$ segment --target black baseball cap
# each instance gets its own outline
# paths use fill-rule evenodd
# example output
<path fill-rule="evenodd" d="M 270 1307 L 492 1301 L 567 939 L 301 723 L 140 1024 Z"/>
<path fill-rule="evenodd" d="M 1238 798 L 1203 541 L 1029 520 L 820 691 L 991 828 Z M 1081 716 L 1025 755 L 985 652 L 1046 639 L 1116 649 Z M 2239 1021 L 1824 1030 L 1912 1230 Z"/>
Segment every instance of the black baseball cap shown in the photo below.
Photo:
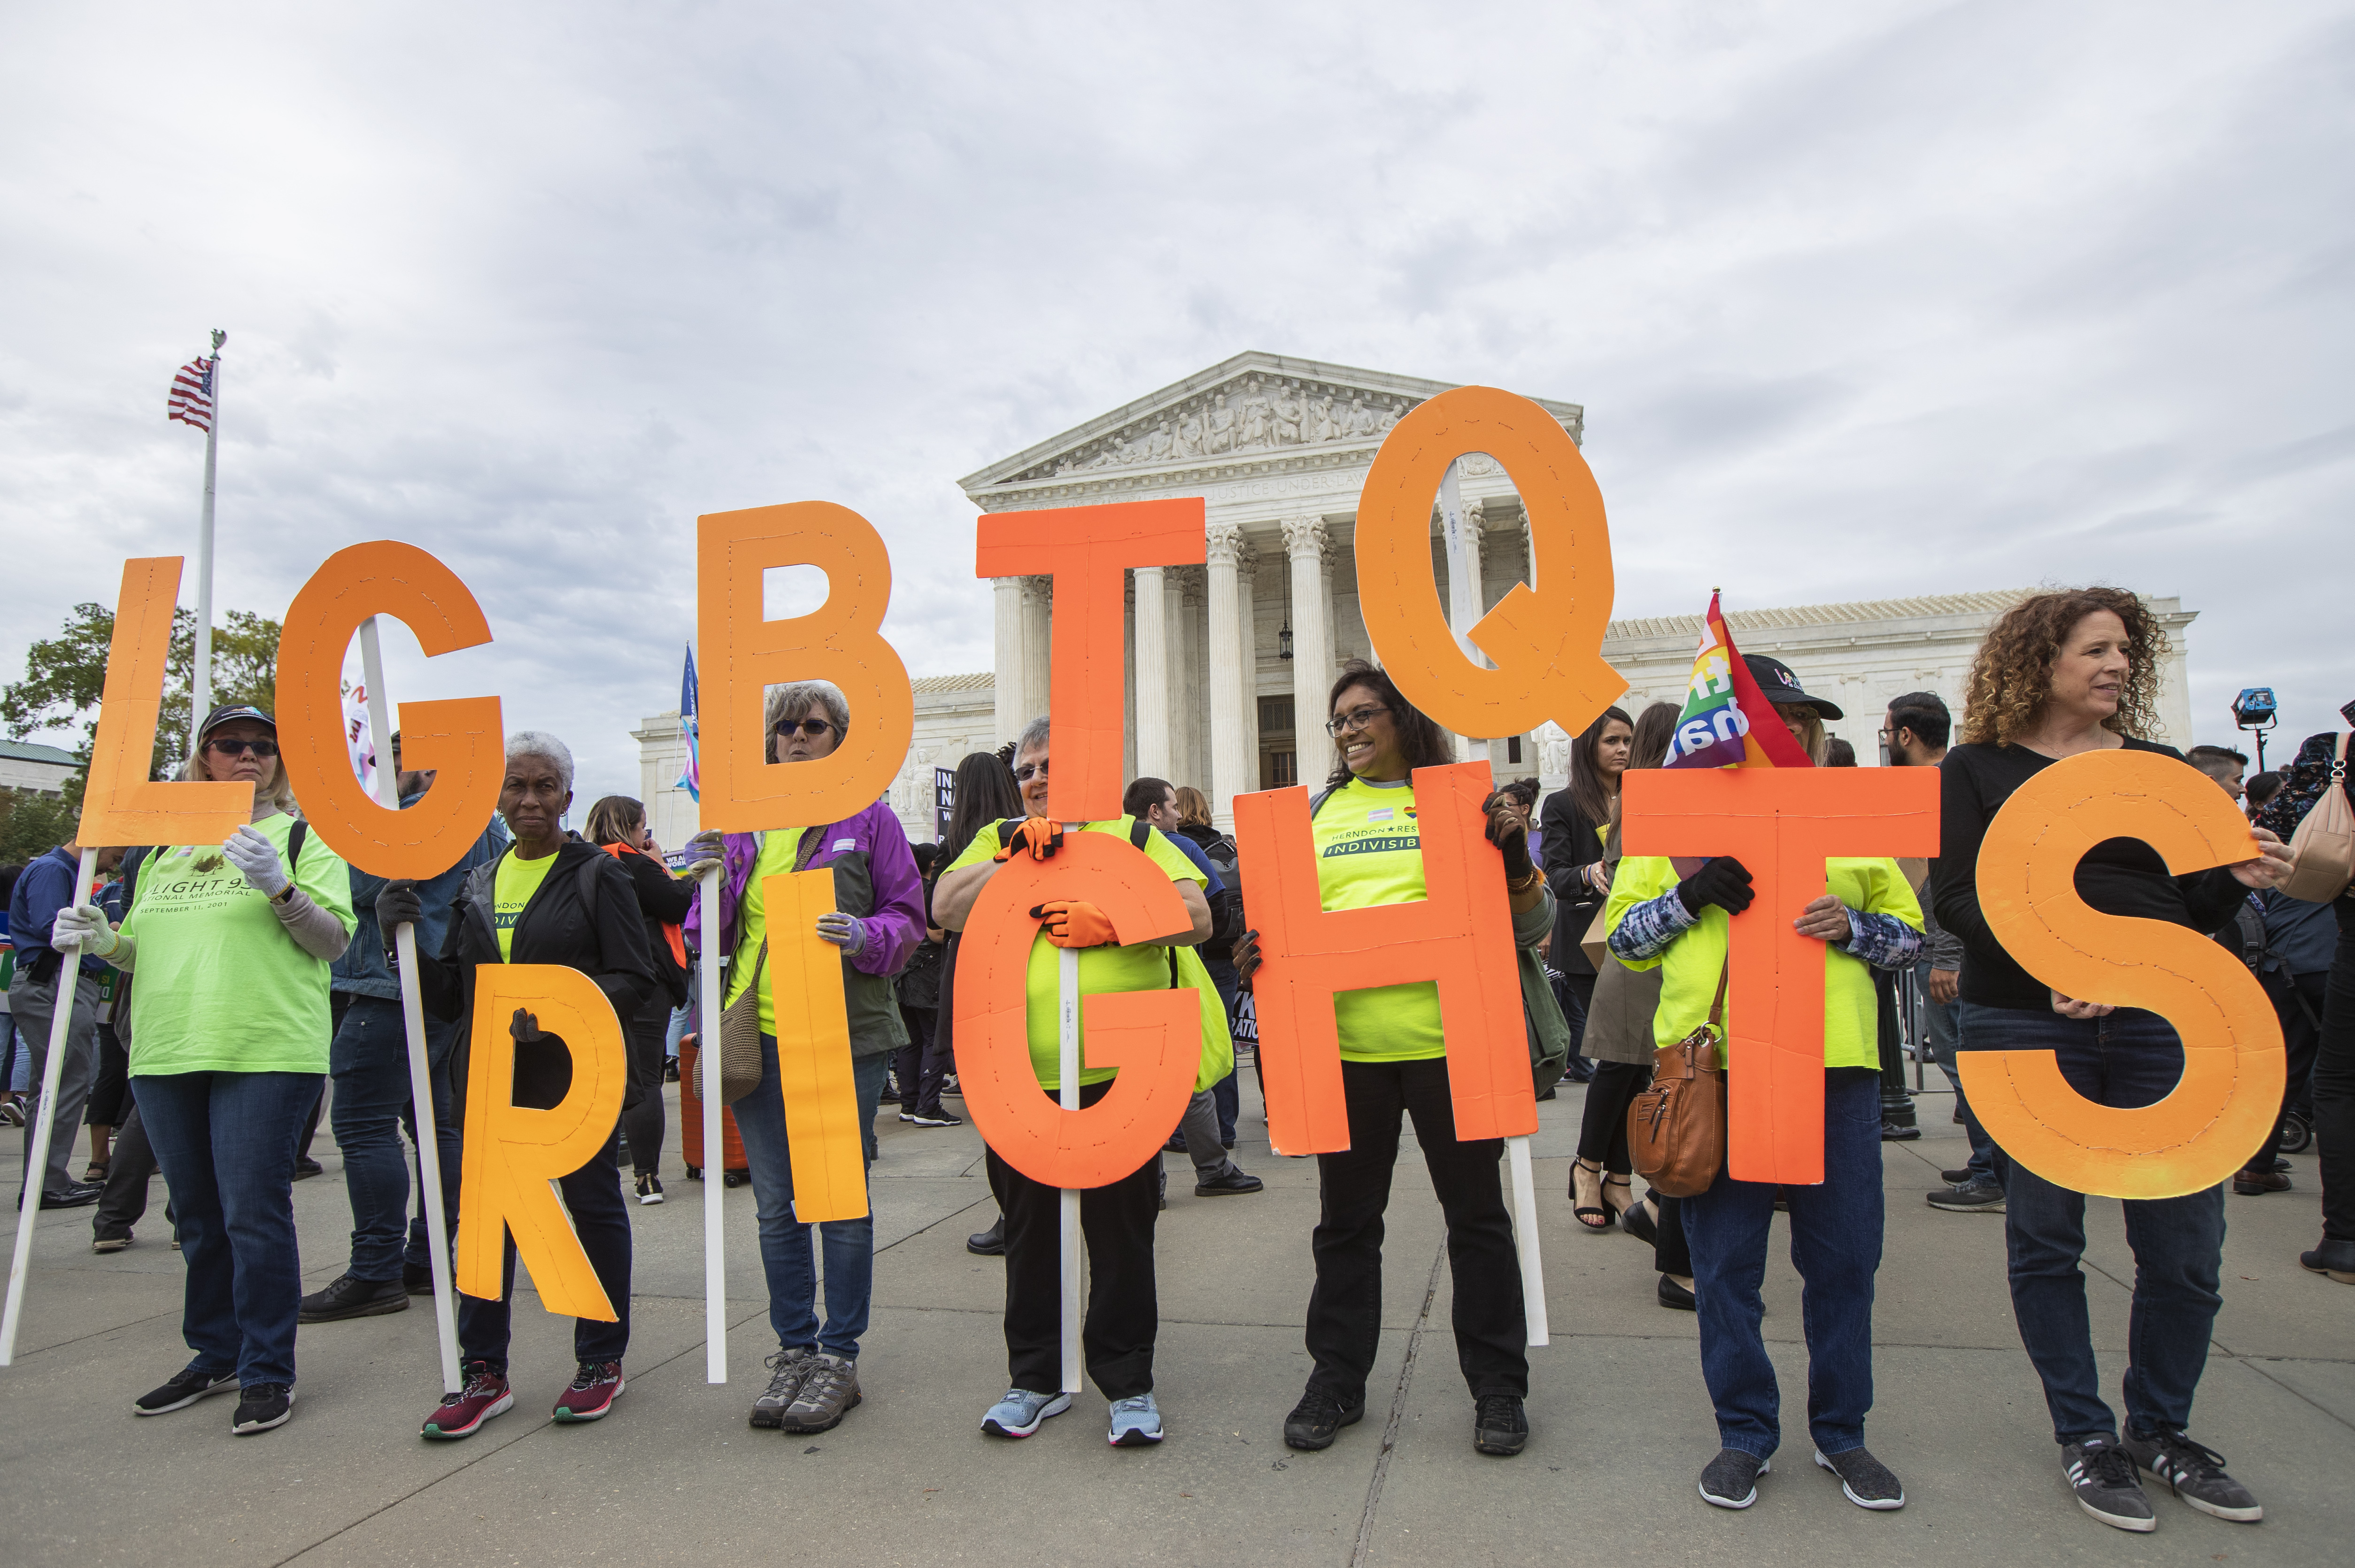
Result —
<path fill-rule="evenodd" d="M 1808 694 L 1788 666 L 1770 655 L 1746 654 L 1743 662 L 1767 701 L 1779 705 L 1810 707 L 1821 719 L 1837 720 L 1844 717 L 1843 710 L 1828 700 Z"/>
<path fill-rule="evenodd" d="M 229 721 L 244 720 L 258 722 L 269 727 L 274 736 L 276 727 L 274 718 L 269 714 L 252 705 L 240 704 L 218 705 L 208 713 L 199 731 L 197 740 L 200 747 L 214 730 Z"/>

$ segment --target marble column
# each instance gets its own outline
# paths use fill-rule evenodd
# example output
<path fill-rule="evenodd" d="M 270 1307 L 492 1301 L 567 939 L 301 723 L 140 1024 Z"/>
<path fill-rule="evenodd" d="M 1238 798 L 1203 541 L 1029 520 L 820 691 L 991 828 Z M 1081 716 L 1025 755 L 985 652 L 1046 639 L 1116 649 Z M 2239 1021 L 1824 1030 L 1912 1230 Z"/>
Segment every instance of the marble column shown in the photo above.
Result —
<path fill-rule="evenodd" d="M 1295 661 L 1293 671 L 1296 778 L 1305 782 L 1320 779 L 1331 767 L 1330 742 L 1325 732 L 1327 689 L 1334 674 L 1325 558 L 1327 534 L 1322 519 L 1314 515 L 1287 518 L 1281 524 L 1291 572 Z"/>
<path fill-rule="evenodd" d="M 1257 570 L 1260 557 L 1247 541 L 1238 550 L 1237 579 L 1243 703 L 1241 712 L 1243 733 L 1241 761 L 1246 791 L 1262 788 L 1260 773 L 1259 715 L 1260 658 L 1256 627 Z"/>
<path fill-rule="evenodd" d="M 1243 607 L 1246 584 L 1238 578 L 1242 531 L 1235 523 L 1212 523 L 1208 528 L 1208 646 L 1210 760 L 1210 793 L 1214 822 L 1222 832 L 1231 830 L 1234 795 L 1252 789 L 1252 759 L 1246 751 L 1245 705 L 1252 700 L 1245 680 L 1247 610 Z"/>
<path fill-rule="evenodd" d="M 1025 627 L 1022 579 L 1015 577 L 993 577 L 995 620 L 994 628 L 995 744 L 1003 744 L 1015 738 L 1029 715 L 1022 682 L 1026 667 L 1021 650 Z"/>
<path fill-rule="evenodd" d="M 1170 753 L 1169 656 L 1166 567 L 1142 567 L 1135 568 L 1136 754 L 1135 777 L 1167 777 Z"/>
<path fill-rule="evenodd" d="M 1207 652 L 1202 621 L 1206 608 L 1204 568 L 1188 566 L 1172 568 L 1169 577 L 1173 689 L 1171 695 L 1172 730 L 1170 765 L 1172 771 L 1163 776 L 1174 785 L 1205 786 L 1208 779 L 1206 738 L 1208 716 L 1203 703 Z"/>
<path fill-rule="evenodd" d="M 1022 683 L 1025 710 L 1018 728 L 1049 711 L 1050 697 L 1050 652 L 1052 578 L 1046 577 L 1023 577 Z"/>

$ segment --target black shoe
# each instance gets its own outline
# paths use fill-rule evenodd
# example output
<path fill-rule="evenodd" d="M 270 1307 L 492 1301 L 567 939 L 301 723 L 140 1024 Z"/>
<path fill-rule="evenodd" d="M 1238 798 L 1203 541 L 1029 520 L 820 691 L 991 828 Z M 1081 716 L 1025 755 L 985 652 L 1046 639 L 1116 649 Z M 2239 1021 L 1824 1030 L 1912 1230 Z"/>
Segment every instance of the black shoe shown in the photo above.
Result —
<path fill-rule="evenodd" d="M 1977 1174 L 1967 1167 L 1949 1170 L 1940 1171 L 1942 1181 L 1951 1186 L 1960 1185 L 1976 1179 Z"/>
<path fill-rule="evenodd" d="M 239 1387 L 235 1372 L 206 1372 L 191 1368 L 183 1369 L 164 1384 L 134 1400 L 133 1410 L 137 1415 L 155 1415 L 180 1410 L 207 1396 Z"/>
<path fill-rule="evenodd" d="M 2148 1532 L 2156 1529 L 2156 1516 L 2136 1477 L 2136 1463 L 2122 1445 L 2105 1436 L 2098 1436 L 2063 1447 L 2063 1473 L 2083 1510 L 2100 1521 L 2127 1531 Z"/>
<path fill-rule="evenodd" d="M 232 1430 L 235 1435 L 244 1436 L 272 1429 L 283 1425 L 290 1419 L 293 1393 L 290 1385 L 275 1383 L 259 1383 L 242 1390 L 240 1401 L 233 1416 Z"/>
<path fill-rule="evenodd" d="M 1535 1097 L 1539 1102 L 1552 1101 L 1558 1099 L 1558 1092 L 1556 1087 L 1549 1086 L 1545 1091 Z"/>
<path fill-rule="evenodd" d="M 1999 1214 L 2006 1213 L 2006 1193 L 2003 1188 L 1992 1182 L 1973 1181 L 1929 1192 L 1926 1196 L 1929 1206 L 1950 1212 L 1981 1212 Z"/>
<path fill-rule="evenodd" d="M 1844 1493 L 1852 1503 L 1868 1510 L 1885 1511 L 1902 1508 L 1905 1499 L 1902 1483 L 1889 1468 L 1860 1446 L 1828 1457 L 1818 1448 L 1813 1456 L 1817 1466 L 1835 1474 L 1842 1480 Z"/>
<path fill-rule="evenodd" d="M 302 1298 L 298 1306 L 298 1323 L 311 1324 L 406 1311 L 410 1295 L 401 1282 L 394 1280 L 373 1281 L 361 1279 L 348 1272 L 317 1292 Z"/>
<path fill-rule="evenodd" d="M 402 1283 L 406 1294 L 414 1297 L 431 1297 L 435 1289 L 431 1266 L 403 1264 Z"/>
<path fill-rule="evenodd" d="M 1265 1187 L 1263 1180 L 1243 1171 L 1230 1161 L 1225 1171 L 1219 1175 L 1199 1182 L 1195 1189 L 1196 1195 L 1203 1197 L 1259 1192 Z"/>
<path fill-rule="evenodd" d="M 894 1085 L 888 1082 L 879 1093 L 879 1104 L 890 1104 L 896 1105 L 901 1103 L 902 1096 Z"/>
<path fill-rule="evenodd" d="M 1657 1222 L 1644 1202 L 1639 1201 L 1619 1214 L 1619 1224 L 1623 1233 L 1646 1245 L 1656 1245 L 1657 1241 Z"/>
<path fill-rule="evenodd" d="M 2222 1457 L 2179 1431 L 2163 1431 L 2147 1436 L 2129 1430 L 2120 1446 L 2137 1466 L 2169 1486 L 2176 1495 L 2194 1509 L 2218 1518 L 2239 1522 L 2255 1522 L 2263 1520 L 2263 1509 L 2247 1488 L 2226 1474 Z"/>
<path fill-rule="evenodd" d="M 666 1059 L 663 1080 L 666 1083 L 677 1083 L 680 1080 L 677 1057 L 670 1057 Z"/>
<path fill-rule="evenodd" d="M 986 1231 L 968 1235 L 966 1245 L 968 1252 L 979 1255 L 1002 1256 L 1006 1251 L 1004 1217 L 1002 1213 Z"/>
<path fill-rule="evenodd" d="M 111 1254 L 126 1250 L 133 1245 L 133 1237 L 132 1231 L 125 1230 L 117 1234 L 111 1234 L 94 1232 L 91 1249 L 94 1254 Z"/>
<path fill-rule="evenodd" d="M 1659 1277 L 1657 1291 L 1657 1303 L 1665 1308 L 1687 1311 L 1697 1311 L 1697 1298 L 1694 1293 L 1665 1273 Z"/>
<path fill-rule="evenodd" d="M 658 1175 L 651 1171 L 637 1174 L 634 1185 L 634 1192 L 639 1204 L 647 1206 L 662 1204 L 666 1201 Z"/>
<path fill-rule="evenodd" d="M 1910 1141 L 1918 1139 L 1922 1136 L 1919 1125 L 1910 1124 L 1903 1125 L 1885 1119 L 1881 1125 L 1881 1137 L 1883 1141 Z"/>
<path fill-rule="evenodd" d="M 2300 1264 L 2308 1270 L 2325 1275 L 2332 1280 L 2346 1284 L 2355 1284 L 2355 1241 L 2326 1239 L 2316 1248 L 2300 1254 Z"/>
<path fill-rule="evenodd" d="M 1481 1396 L 1476 1400 L 1474 1446 L 1478 1453 L 1498 1457 L 1511 1457 L 1521 1453 L 1529 1438 L 1529 1426 L 1521 1397 L 1506 1393 Z"/>
<path fill-rule="evenodd" d="M 937 1106 L 930 1110 L 919 1110 L 911 1115 L 902 1112 L 903 1118 L 917 1126 L 926 1128 L 945 1128 L 964 1125 L 964 1118 L 946 1112 Z"/>
<path fill-rule="evenodd" d="M 102 1192 L 101 1186 L 87 1183 L 69 1181 L 68 1185 L 61 1189 L 44 1191 L 39 1201 L 39 1208 L 44 1211 L 69 1209 L 91 1205 L 98 1202 Z"/>
<path fill-rule="evenodd" d="M 1313 1385 L 1307 1389 L 1284 1423 L 1284 1441 L 1292 1448 L 1305 1451 L 1319 1451 L 1329 1447 L 1335 1440 L 1339 1428 L 1359 1422 L 1364 1413 L 1363 1400 L 1347 1405 Z"/>
<path fill-rule="evenodd" d="M 1163 1147 L 1162 1152 L 1179 1153 L 1186 1153 L 1188 1147 L 1181 1132 L 1173 1132 Z"/>
<path fill-rule="evenodd" d="M 1715 1506 L 1733 1510 L 1745 1510 L 1756 1502 L 1756 1478 L 1772 1468 L 1767 1459 L 1727 1446 L 1706 1467 L 1698 1485 L 1702 1499 Z"/>
<path fill-rule="evenodd" d="M 324 1167 L 315 1160 L 302 1156 L 296 1160 L 292 1179 L 297 1181 L 319 1175 L 324 1173 Z M 282 1414 L 272 1425 L 282 1424 L 285 1416 Z M 256 1385 L 261 1387 L 271 1385 Z"/>
<path fill-rule="evenodd" d="M 1223 1150 L 1231 1152 L 1236 1145 L 1236 1139 L 1231 1133 L 1221 1137 L 1221 1146 Z"/>

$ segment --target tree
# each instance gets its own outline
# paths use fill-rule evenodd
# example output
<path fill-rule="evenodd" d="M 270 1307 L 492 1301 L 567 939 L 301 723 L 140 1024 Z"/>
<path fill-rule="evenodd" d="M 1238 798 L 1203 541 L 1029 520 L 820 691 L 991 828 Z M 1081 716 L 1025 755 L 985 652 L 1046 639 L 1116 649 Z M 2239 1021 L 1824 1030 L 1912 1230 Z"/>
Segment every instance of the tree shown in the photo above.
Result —
<path fill-rule="evenodd" d="M 31 791 L 0 789 L 0 865 L 21 865 L 75 837 L 78 824 L 78 801 Z"/>
<path fill-rule="evenodd" d="M 25 678 L 0 689 L 0 721 L 15 737 L 67 725 L 84 715 L 78 754 L 86 765 L 91 751 L 114 618 L 108 607 L 88 602 L 75 606 L 59 637 L 34 642 L 27 652 Z M 280 623 L 248 611 L 230 610 L 212 637 L 212 699 L 215 704 L 245 703 L 272 713 Z M 189 754 L 189 703 L 194 667 L 195 613 L 183 608 L 176 611 L 152 772 L 157 778 L 175 772 Z"/>

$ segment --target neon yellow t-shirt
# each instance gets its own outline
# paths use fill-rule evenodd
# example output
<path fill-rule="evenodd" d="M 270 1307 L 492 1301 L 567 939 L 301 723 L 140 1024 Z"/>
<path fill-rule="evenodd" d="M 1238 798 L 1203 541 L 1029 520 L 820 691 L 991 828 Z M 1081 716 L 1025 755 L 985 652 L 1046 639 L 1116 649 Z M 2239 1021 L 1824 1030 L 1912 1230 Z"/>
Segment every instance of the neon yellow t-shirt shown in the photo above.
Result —
<path fill-rule="evenodd" d="M 1326 800 L 1311 824 L 1323 909 L 1328 912 L 1423 900 L 1427 896 L 1412 779 L 1383 786 L 1355 778 Z M 1335 994 L 1335 1007 L 1342 1060 L 1363 1062 L 1436 1059 L 1446 1055 L 1436 981 L 1420 981 Z"/>
<path fill-rule="evenodd" d="M 1727 953 L 1729 917 L 1723 909 L 1709 905 L 1697 923 L 1656 958 L 1627 963 L 1632 969 L 1664 969 L 1662 994 L 1653 1020 L 1656 1045 L 1677 1044 L 1708 1019 Z M 1825 1060 L 1828 1067 L 1878 1067 L 1878 1003 L 1868 965 L 1830 943 L 1825 943 Z M 1885 858 L 1831 858 L 1826 862 L 1826 890 L 1853 909 L 1897 916 L 1919 931 L 1924 924 L 1917 898 L 1895 861 Z M 1615 931 L 1629 908 L 1664 895 L 1680 881 L 1668 857 L 1628 857 L 1622 861 L 1606 906 L 1607 928 Z M 1729 1023 L 1740 998 L 1729 984 L 1725 1017 Z M 1777 917 L 1754 903 L 1744 917 Z M 1781 918 L 1796 919 L 1799 906 L 1817 895 L 1806 894 Z"/>
<path fill-rule="evenodd" d="M 767 935 L 762 882 L 767 876 L 792 873 L 804 830 L 788 829 L 768 832 L 745 887 L 739 913 L 740 939 L 731 961 L 726 1005 L 738 1000 L 750 981 L 762 943 Z M 757 1006 L 760 1028 L 763 1033 L 775 1034 L 775 1015 L 769 968 L 763 966 Z"/>
<path fill-rule="evenodd" d="M 1204 1052 L 1195 1085 L 1198 1091 L 1224 1077 L 1232 1067 L 1232 1045 L 1222 1001 L 1194 948 L 1142 944 L 1093 947 L 1079 950 L 1081 994 L 1171 989 L 1171 953 L 1176 953 L 1178 984 L 1196 989 L 1202 1003 Z M 1026 969 L 1027 1036 L 1033 1068 L 1042 1089 L 1055 1093 L 1060 1089 L 1060 952 L 1040 930 L 1030 947 Z M 1205 887 L 1208 879 L 1156 829 L 1149 833 L 1143 853 L 1174 882 L 1189 881 Z M 997 824 L 987 824 L 947 870 L 955 871 L 991 861 L 1000 846 Z M 1082 1009 L 1080 1079 L 1082 1086 L 1112 1080 L 1118 1069 L 1086 1066 L 1085 1011 Z M 1130 839 L 1133 817 L 1088 823 L 1083 831 Z"/>
<path fill-rule="evenodd" d="M 518 919 L 559 858 L 553 853 L 533 859 L 525 859 L 511 846 L 500 858 L 495 874 L 493 923 L 503 961 L 512 962 L 513 932 Z"/>

